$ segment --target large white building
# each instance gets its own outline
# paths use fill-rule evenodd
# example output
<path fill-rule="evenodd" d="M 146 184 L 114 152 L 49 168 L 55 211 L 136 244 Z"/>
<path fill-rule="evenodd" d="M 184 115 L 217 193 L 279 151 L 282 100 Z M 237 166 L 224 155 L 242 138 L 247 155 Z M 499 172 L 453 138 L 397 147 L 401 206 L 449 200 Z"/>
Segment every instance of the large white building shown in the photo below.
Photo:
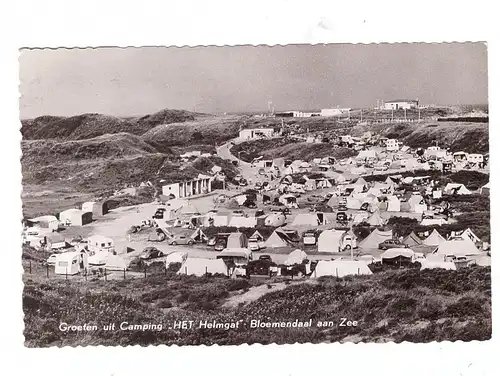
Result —
<path fill-rule="evenodd" d="M 276 131 L 272 128 L 257 128 L 253 129 L 246 129 L 240 130 L 239 134 L 239 138 L 242 140 L 249 140 L 263 138 L 270 137 L 274 136 L 275 132 Z"/>
<path fill-rule="evenodd" d="M 384 102 L 383 109 L 388 110 L 409 109 L 417 108 L 419 103 L 418 98 L 417 100 L 401 99 L 395 99 L 397 100 L 386 101 Z"/>
<path fill-rule="evenodd" d="M 212 191 L 211 178 L 200 174 L 197 179 L 181 182 L 169 184 L 162 187 L 162 194 L 166 196 L 172 195 L 176 198 L 181 198 L 188 197 L 196 195 L 208 193 Z"/>

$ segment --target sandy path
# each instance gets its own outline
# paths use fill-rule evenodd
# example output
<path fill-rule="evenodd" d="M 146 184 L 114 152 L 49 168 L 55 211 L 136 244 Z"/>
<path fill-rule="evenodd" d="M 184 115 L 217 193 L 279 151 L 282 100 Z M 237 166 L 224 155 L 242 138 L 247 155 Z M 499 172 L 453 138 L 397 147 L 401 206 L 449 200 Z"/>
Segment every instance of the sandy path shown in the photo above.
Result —
<path fill-rule="evenodd" d="M 271 284 L 269 289 L 267 284 L 265 284 L 250 288 L 247 292 L 237 295 L 233 296 L 226 301 L 223 305 L 223 307 L 228 308 L 235 308 L 242 303 L 247 304 L 251 302 L 256 300 L 266 294 L 271 292 L 283 290 L 287 285 L 284 283 L 278 283 L 274 284 Z"/>

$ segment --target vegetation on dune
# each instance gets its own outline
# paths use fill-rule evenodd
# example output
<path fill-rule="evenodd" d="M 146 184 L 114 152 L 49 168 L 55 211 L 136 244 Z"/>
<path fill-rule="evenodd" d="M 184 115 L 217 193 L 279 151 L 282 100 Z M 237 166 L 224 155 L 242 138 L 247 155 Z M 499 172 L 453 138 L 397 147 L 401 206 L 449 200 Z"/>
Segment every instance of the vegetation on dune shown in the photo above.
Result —
<path fill-rule="evenodd" d="M 233 155 L 238 156 L 243 160 L 251 163 L 254 159 L 262 156 L 264 159 L 283 158 L 293 160 L 298 160 L 310 161 L 315 158 L 332 157 L 339 159 L 343 159 L 357 155 L 357 152 L 352 149 L 338 147 L 330 143 L 312 143 L 300 142 L 296 139 L 292 138 L 277 138 L 273 139 L 266 139 L 247 141 L 233 146 L 230 151 Z"/>
<path fill-rule="evenodd" d="M 23 138 L 27 140 L 46 139 L 81 140 L 100 136 L 106 134 L 125 132 L 136 135 L 140 135 L 161 124 L 177 123 L 195 120 L 195 114 L 187 111 L 166 109 L 156 113 L 140 117 L 121 118 L 113 116 L 98 114 L 85 114 L 69 117 L 47 116 L 43 116 L 28 120 L 23 120 L 21 130 Z"/>
<path fill-rule="evenodd" d="M 244 123 L 243 119 L 236 117 L 230 117 L 228 118 L 211 118 L 178 124 L 173 123 L 166 126 L 162 125 L 156 127 L 150 130 L 141 136 L 143 140 L 153 145 L 160 150 L 164 147 L 179 146 L 183 147 L 190 144 L 202 144 L 211 145 L 220 144 L 231 139 L 238 137 L 240 128 Z"/>
<path fill-rule="evenodd" d="M 396 342 L 407 341 L 413 342 L 486 340 L 491 338 L 491 268 L 471 267 L 456 271 L 438 270 L 388 270 L 370 276 L 348 277 L 341 279 L 322 277 L 315 283 L 293 283 L 281 291 L 272 291 L 253 301 L 235 308 L 223 308 L 222 304 L 234 294 L 247 291 L 256 283 L 215 277 L 172 276 L 156 275 L 143 279 L 89 282 L 85 285 L 68 283 L 62 280 L 47 280 L 42 283 L 26 280 L 23 301 L 26 346 L 41 347 L 60 345 L 133 345 L 170 344 L 184 345 L 205 344 L 236 345 L 244 343 L 258 343 L 333 342 L 355 337 L 363 341 L 392 340 Z M 102 326 L 111 323 L 158 323 L 171 324 L 175 320 L 194 320 L 194 328 L 190 330 L 134 331 L 103 331 Z M 313 321 L 312 328 L 282 328 L 250 329 L 250 320 L 268 321 Z M 96 324 L 99 329 L 94 332 L 62 332 L 58 329 L 60 322 Z M 198 324 L 200 320 L 223 322 L 243 321 L 239 329 L 199 329 Z M 358 326 L 339 327 L 343 317 L 358 321 Z M 332 326 L 318 327 L 317 322 L 332 322 Z"/>

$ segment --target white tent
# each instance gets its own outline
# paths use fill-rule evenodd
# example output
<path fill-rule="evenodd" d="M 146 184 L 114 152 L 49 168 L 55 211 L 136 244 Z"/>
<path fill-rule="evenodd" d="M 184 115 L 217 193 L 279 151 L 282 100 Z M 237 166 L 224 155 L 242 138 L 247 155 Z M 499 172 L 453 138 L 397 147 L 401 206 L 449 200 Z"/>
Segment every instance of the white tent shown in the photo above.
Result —
<path fill-rule="evenodd" d="M 229 224 L 230 227 L 244 227 L 253 228 L 257 226 L 257 218 L 255 217 L 251 217 L 233 216 L 230 221 Z"/>
<path fill-rule="evenodd" d="M 387 196 L 387 211 L 390 212 L 400 212 L 401 208 L 401 204 L 397 196 L 391 195 L 393 196 Z"/>
<path fill-rule="evenodd" d="M 454 239 L 445 241 L 440 244 L 433 253 L 437 255 L 445 256 L 455 256 L 457 257 L 462 256 L 477 255 L 481 254 L 481 253 L 470 239 L 456 238 Z"/>
<path fill-rule="evenodd" d="M 377 153 L 374 151 L 376 150 L 361 150 L 356 157 L 357 160 L 373 159 L 377 159 Z"/>
<path fill-rule="evenodd" d="M 358 185 L 365 186 L 367 185 L 367 182 L 361 177 L 359 178 L 355 181 L 354 185 Z"/>
<path fill-rule="evenodd" d="M 370 216 L 371 215 L 367 212 L 362 211 L 364 212 L 359 212 L 354 215 L 353 220 L 353 224 L 357 224 L 366 221 Z"/>
<path fill-rule="evenodd" d="M 214 221 L 214 226 L 221 227 L 229 226 L 228 225 L 229 221 L 228 219 L 228 215 L 215 215 L 212 217 Z"/>
<path fill-rule="evenodd" d="M 207 273 L 215 274 L 217 273 L 227 275 L 228 273 L 227 267 L 222 259 L 216 259 L 194 258 L 188 258 L 177 273 L 177 274 L 181 274 L 201 276 L 205 275 Z"/>
<path fill-rule="evenodd" d="M 315 213 L 298 213 L 292 222 L 292 226 L 316 226 L 320 225 L 318 217 L 319 216 Z"/>
<path fill-rule="evenodd" d="M 307 259 L 307 254 L 303 251 L 299 249 L 296 249 L 289 254 L 287 259 L 285 260 L 284 264 L 288 266 L 298 264 L 302 264 L 303 260 Z"/>
<path fill-rule="evenodd" d="M 390 240 L 394 237 L 393 236 L 392 230 L 386 231 L 381 231 L 377 229 L 376 229 L 362 241 L 359 243 L 359 247 L 367 249 L 368 248 L 378 248 L 378 245 L 386 240 Z"/>
<path fill-rule="evenodd" d="M 491 257 L 489 256 L 485 256 L 478 258 L 476 261 L 476 265 L 481 266 L 491 266 Z"/>
<path fill-rule="evenodd" d="M 127 269 L 129 264 L 125 259 L 117 255 L 113 255 L 113 254 L 108 252 L 106 257 L 106 261 L 104 267 L 104 268 L 110 270 L 122 271 Z"/>
<path fill-rule="evenodd" d="M 312 274 L 311 278 L 318 278 L 324 276 L 333 276 L 341 278 L 350 275 L 369 275 L 373 274 L 367 265 L 365 261 L 340 260 L 330 261 L 324 261 L 322 260 L 317 263 L 315 271 Z"/>
<path fill-rule="evenodd" d="M 267 226 L 278 227 L 284 225 L 286 221 L 286 218 L 284 214 L 280 213 L 273 213 L 271 214 L 265 218 L 265 225 Z"/>
<path fill-rule="evenodd" d="M 361 208 L 362 202 L 358 199 L 353 198 L 351 197 L 347 197 L 346 204 L 347 209 L 355 210 L 359 210 Z"/>
<path fill-rule="evenodd" d="M 331 253 L 336 252 L 340 252 L 341 242 L 344 231 L 335 230 L 334 228 L 330 230 L 326 230 L 322 231 L 318 238 L 318 252 L 326 252 Z"/>
<path fill-rule="evenodd" d="M 380 256 L 382 260 L 387 259 L 392 259 L 398 257 L 402 257 L 409 258 L 413 260 L 415 259 L 415 253 L 413 250 L 404 248 L 391 248 L 382 253 Z"/>
<path fill-rule="evenodd" d="M 427 206 L 424 199 L 423 198 L 420 194 L 415 194 L 410 197 L 407 202 L 408 207 L 410 212 L 418 213 L 422 213 L 426 211 L 427 210 Z"/>
<path fill-rule="evenodd" d="M 179 263 L 183 264 L 187 259 L 188 255 L 187 252 L 175 252 L 168 254 L 165 260 L 165 264 L 168 269 L 169 264 L 175 263 Z"/>
<path fill-rule="evenodd" d="M 421 270 L 430 269 L 437 269 L 439 268 L 449 270 L 456 270 L 456 266 L 454 262 L 438 261 L 439 260 L 429 259 L 426 258 L 419 261 L 421 264 Z"/>
<path fill-rule="evenodd" d="M 435 228 L 432 233 L 425 239 L 424 239 L 422 243 L 425 245 L 430 246 L 438 246 L 444 242 L 446 241 L 446 239 L 440 235 L 438 231 Z"/>
<path fill-rule="evenodd" d="M 436 225 L 440 226 L 448 223 L 446 219 L 442 218 L 424 218 L 420 223 L 420 225 L 425 226 L 432 226 Z"/>
<path fill-rule="evenodd" d="M 379 212 L 377 211 L 376 211 L 368 218 L 367 222 L 372 226 L 382 226 L 385 224 L 385 220 L 381 217 Z"/>
<path fill-rule="evenodd" d="M 463 184 L 453 183 L 448 183 L 445 187 L 444 189 L 444 193 L 447 194 L 468 195 L 472 192 L 466 188 Z"/>
<path fill-rule="evenodd" d="M 268 248 L 277 248 L 284 247 L 288 246 L 288 242 L 285 239 L 285 237 L 282 232 L 275 230 L 265 242 L 265 246 Z"/>

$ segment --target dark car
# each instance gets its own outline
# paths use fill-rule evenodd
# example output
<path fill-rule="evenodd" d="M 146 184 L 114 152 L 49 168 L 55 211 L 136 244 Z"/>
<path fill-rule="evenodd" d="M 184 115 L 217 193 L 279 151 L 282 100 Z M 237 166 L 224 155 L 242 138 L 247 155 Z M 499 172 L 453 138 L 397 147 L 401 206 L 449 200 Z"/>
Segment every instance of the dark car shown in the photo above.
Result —
<path fill-rule="evenodd" d="M 379 244 L 378 248 L 382 250 L 386 250 L 392 248 L 409 248 L 409 246 L 400 242 L 401 241 L 395 240 L 385 240 L 385 241 Z"/>
<path fill-rule="evenodd" d="M 260 255 L 259 258 L 259 260 L 265 260 L 272 261 L 272 259 L 270 255 Z"/>
<path fill-rule="evenodd" d="M 154 219 L 163 219 L 164 215 L 164 214 L 166 210 L 165 208 L 158 208 L 155 213 L 152 217 Z"/>
<path fill-rule="evenodd" d="M 215 250 L 217 251 L 221 251 L 225 249 L 227 244 L 227 241 L 225 240 L 221 240 L 217 241 L 214 247 Z"/>
<path fill-rule="evenodd" d="M 292 214 L 289 208 L 283 207 L 272 207 L 271 210 L 271 212 L 280 212 L 286 215 Z"/>
<path fill-rule="evenodd" d="M 344 212 L 347 211 L 347 206 L 345 204 L 341 204 L 339 205 L 338 206 L 338 211 Z"/>
<path fill-rule="evenodd" d="M 264 210 L 256 210 L 254 214 L 255 217 L 259 217 L 265 215 L 265 214 Z"/>
<path fill-rule="evenodd" d="M 246 200 L 244 204 L 242 205 L 244 206 L 251 209 L 255 209 L 257 206 L 255 202 L 251 200 Z"/>
<path fill-rule="evenodd" d="M 157 258 L 165 256 L 164 255 L 164 253 L 156 248 L 154 247 L 146 247 L 143 251 L 139 257 L 140 259 L 144 260 L 148 260 Z"/>

